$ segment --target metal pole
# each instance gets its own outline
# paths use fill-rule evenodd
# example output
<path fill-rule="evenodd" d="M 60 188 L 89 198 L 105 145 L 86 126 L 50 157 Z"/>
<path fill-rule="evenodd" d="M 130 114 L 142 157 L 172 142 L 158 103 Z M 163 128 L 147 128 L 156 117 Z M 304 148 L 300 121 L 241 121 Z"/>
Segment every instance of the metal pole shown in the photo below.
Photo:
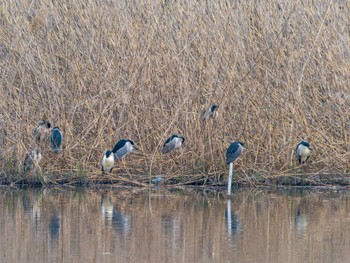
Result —
<path fill-rule="evenodd" d="M 231 194 L 232 177 L 233 171 L 233 163 L 232 161 L 229 165 L 229 171 L 228 186 L 227 195 L 230 196 Z"/>

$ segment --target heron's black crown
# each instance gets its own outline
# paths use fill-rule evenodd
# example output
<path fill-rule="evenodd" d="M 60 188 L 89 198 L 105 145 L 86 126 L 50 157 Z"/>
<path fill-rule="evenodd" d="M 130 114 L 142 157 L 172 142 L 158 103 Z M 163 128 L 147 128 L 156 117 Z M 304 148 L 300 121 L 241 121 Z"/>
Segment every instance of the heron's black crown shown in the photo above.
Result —
<path fill-rule="evenodd" d="M 242 142 L 238 142 L 241 146 L 245 147 L 245 144 Z"/>
<path fill-rule="evenodd" d="M 217 104 L 213 104 L 211 107 L 211 111 L 214 112 L 218 107 L 218 105 Z"/>
<path fill-rule="evenodd" d="M 112 153 L 112 151 L 108 150 L 107 150 L 105 154 L 108 159 L 109 157 Z"/>
<path fill-rule="evenodd" d="M 310 149 L 311 150 L 312 150 L 309 143 L 305 141 L 301 141 L 298 145 L 298 146 L 301 145 L 302 145 Z"/>

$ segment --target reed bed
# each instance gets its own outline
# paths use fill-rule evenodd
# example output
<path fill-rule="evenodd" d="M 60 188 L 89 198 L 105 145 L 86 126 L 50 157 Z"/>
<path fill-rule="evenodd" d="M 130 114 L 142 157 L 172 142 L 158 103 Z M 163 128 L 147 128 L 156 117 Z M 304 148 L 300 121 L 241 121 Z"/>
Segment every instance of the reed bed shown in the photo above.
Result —
<path fill-rule="evenodd" d="M 231 139 L 243 141 L 250 147 L 237 162 L 235 180 L 252 184 L 264 182 L 279 182 L 278 178 L 323 175 L 349 175 L 350 91 L 349 87 L 350 57 L 350 4 L 346 1 L 233 1 L 81 1 L 20 1 L 3 1 L 0 5 L 0 107 L 2 179 L 7 182 L 31 180 L 34 174 L 20 175 L 25 154 L 36 145 L 32 132 L 40 120 L 47 119 L 62 129 L 64 136 L 63 151 L 57 155 L 52 154 L 47 140 L 41 143 L 43 158 L 38 176 L 41 182 L 105 180 L 145 182 L 160 174 L 165 175 L 166 183 L 185 184 L 189 183 L 222 184 L 226 179 L 225 152 Z M 114 174 L 101 179 L 100 164 L 103 153 L 122 138 L 131 138 L 140 149 L 126 158 L 127 165 L 119 165 Z M 174 133 L 182 134 L 186 139 L 185 144 L 174 156 L 161 156 L 161 148 L 166 138 Z M 309 164 L 301 170 L 296 166 L 295 147 L 302 138 L 309 141 L 313 149 Z M 198 116 L 212 103 L 219 104 L 219 117 L 204 124 Z"/>

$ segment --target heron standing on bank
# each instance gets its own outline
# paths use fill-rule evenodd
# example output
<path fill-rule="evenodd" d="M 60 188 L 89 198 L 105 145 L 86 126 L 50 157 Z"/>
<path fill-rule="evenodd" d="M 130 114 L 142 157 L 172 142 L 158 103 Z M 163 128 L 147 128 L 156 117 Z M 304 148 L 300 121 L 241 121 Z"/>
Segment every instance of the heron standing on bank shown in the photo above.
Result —
<path fill-rule="evenodd" d="M 42 134 L 48 133 L 49 132 L 51 127 L 51 123 L 49 121 L 45 120 L 39 122 L 38 127 L 33 130 L 33 134 L 35 137 L 37 144 L 39 144 L 41 139 Z"/>
<path fill-rule="evenodd" d="M 111 173 L 114 167 L 115 157 L 113 152 L 109 150 L 107 150 L 104 155 L 101 163 L 102 165 L 102 174 L 104 174 L 106 172 Z"/>
<path fill-rule="evenodd" d="M 297 145 L 296 151 L 297 157 L 300 165 L 305 163 L 308 159 L 310 157 L 312 150 L 308 142 L 302 141 Z"/>
<path fill-rule="evenodd" d="M 42 158 L 41 152 L 39 147 L 37 147 L 29 153 L 26 154 L 25 159 L 23 165 L 24 172 L 27 172 L 34 168 L 38 167 L 40 162 Z"/>
<path fill-rule="evenodd" d="M 134 150 L 134 142 L 128 139 L 123 139 L 119 141 L 118 141 L 113 148 L 112 151 L 114 153 L 114 157 L 116 161 L 123 159 L 124 159 L 125 156 L 130 153 Z"/>
<path fill-rule="evenodd" d="M 162 154 L 165 154 L 173 151 L 178 148 L 184 143 L 185 139 L 184 137 L 173 134 L 172 136 L 167 139 L 163 146 L 162 150 Z"/>
<path fill-rule="evenodd" d="M 61 150 L 63 141 L 63 135 L 59 127 L 54 127 L 51 132 L 50 143 L 51 141 L 51 146 L 54 151 L 56 154 Z"/>
<path fill-rule="evenodd" d="M 201 118 L 203 122 L 207 121 L 211 118 L 216 119 L 218 115 L 218 105 L 216 104 L 212 104 L 208 109 L 203 112 Z"/>
<path fill-rule="evenodd" d="M 227 195 L 231 195 L 232 176 L 233 170 L 233 163 L 242 153 L 245 148 L 245 144 L 241 142 L 232 142 L 226 152 L 226 164 L 229 165 L 229 169 L 228 188 Z"/>

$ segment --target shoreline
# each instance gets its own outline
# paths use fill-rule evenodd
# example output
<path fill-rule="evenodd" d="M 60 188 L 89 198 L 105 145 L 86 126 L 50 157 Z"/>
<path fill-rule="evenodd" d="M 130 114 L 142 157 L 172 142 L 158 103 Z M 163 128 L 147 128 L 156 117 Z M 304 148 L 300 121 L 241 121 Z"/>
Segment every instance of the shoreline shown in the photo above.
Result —
<path fill-rule="evenodd" d="M 227 183 L 227 175 L 210 176 L 200 175 L 183 175 L 179 176 L 163 175 L 152 176 L 139 174 L 135 175 L 128 174 L 110 175 L 73 176 L 68 174 L 63 176 L 41 175 L 21 177 L 20 175 L 16 176 L 0 177 L 0 187 L 12 186 L 19 187 L 53 187 L 57 186 L 62 187 L 105 187 L 103 186 L 112 187 L 154 187 L 195 187 L 211 189 L 216 188 L 226 189 Z M 309 187 L 313 188 L 322 187 L 330 188 L 335 187 L 341 187 L 348 188 L 350 185 L 350 176 L 347 174 L 312 174 L 292 174 L 261 176 L 246 176 L 244 177 L 240 174 L 235 176 L 232 185 L 234 187 L 249 187 L 253 188 L 266 187 Z M 162 178 L 160 183 L 149 182 L 158 178 Z"/>

